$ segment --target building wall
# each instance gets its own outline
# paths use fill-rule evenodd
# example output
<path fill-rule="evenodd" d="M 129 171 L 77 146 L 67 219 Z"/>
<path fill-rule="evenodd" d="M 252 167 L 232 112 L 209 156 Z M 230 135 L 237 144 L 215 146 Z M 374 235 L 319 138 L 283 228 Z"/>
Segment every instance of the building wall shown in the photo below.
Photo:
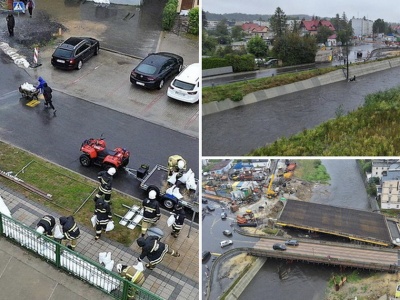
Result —
<path fill-rule="evenodd" d="M 371 35 L 373 33 L 372 28 L 373 30 L 373 21 L 356 18 L 354 18 L 350 21 L 352 21 L 352 27 L 354 31 L 354 35 L 359 36 Z"/>
<path fill-rule="evenodd" d="M 400 209 L 400 196 L 399 187 L 400 181 L 398 180 L 389 180 L 384 182 L 383 181 L 382 187 L 381 204 L 381 208 L 384 209 Z"/>

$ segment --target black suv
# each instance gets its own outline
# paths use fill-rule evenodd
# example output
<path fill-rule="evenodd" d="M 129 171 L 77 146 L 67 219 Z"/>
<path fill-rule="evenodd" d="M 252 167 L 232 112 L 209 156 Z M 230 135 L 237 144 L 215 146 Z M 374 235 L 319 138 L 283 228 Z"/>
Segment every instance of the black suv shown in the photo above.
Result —
<path fill-rule="evenodd" d="M 172 53 L 164 52 L 150 54 L 135 67 L 132 71 L 130 75 L 130 82 L 137 85 L 149 88 L 154 88 L 161 89 L 165 83 L 165 81 L 173 75 L 180 73 L 183 67 L 183 58 L 180 56 Z"/>
<path fill-rule="evenodd" d="M 51 62 L 53 66 L 58 68 L 65 69 L 81 69 L 84 62 L 94 55 L 98 55 L 100 47 L 99 41 L 93 38 L 85 37 L 70 37 L 65 41 L 57 47 L 52 56 Z"/>

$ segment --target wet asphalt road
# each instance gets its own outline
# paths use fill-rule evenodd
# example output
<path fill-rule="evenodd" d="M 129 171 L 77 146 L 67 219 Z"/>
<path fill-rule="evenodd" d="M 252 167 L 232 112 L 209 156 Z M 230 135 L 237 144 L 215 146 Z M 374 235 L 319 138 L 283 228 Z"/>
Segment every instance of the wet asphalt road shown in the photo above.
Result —
<path fill-rule="evenodd" d="M 278 97 L 250 105 L 243 106 L 214 114 L 203 116 L 202 127 L 202 146 L 203 156 L 216 156 L 245 155 L 252 150 L 273 142 L 281 137 L 288 137 L 306 129 L 312 128 L 328 120 L 336 117 L 336 112 L 341 109 L 345 114 L 363 105 L 365 95 L 398 86 L 400 82 L 398 75 L 399 67 L 388 70 L 358 77 L 356 82 L 340 82 Z"/>
<path fill-rule="evenodd" d="M 53 103 L 58 112 L 55 118 L 50 110 L 43 110 L 43 103 L 33 108 L 26 106 L 27 100 L 21 98 L 17 86 L 26 81 L 31 82 L 31 79 L 24 69 L 17 67 L 6 54 L 0 53 L 0 60 L 0 116 L 0 140 L 15 145 L 60 165 L 94 179 L 100 169 L 96 167 L 84 168 L 79 164 L 80 146 L 83 140 L 92 137 L 98 137 L 103 133 L 109 148 L 120 146 L 130 150 L 131 155 L 129 167 L 136 168 L 144 163 L 153 166 L 157 163 L 166 164 L 169 155 L 178 153 L 185 157 L 188 163 L 194 172 L 198 173 L 198 160 L 199 154 L 198 139 L 185 135 L 173 130 L 127 115 L 57 91 L 53 92 Z M 139 182 L 127 174 L 121 174 L 114 182 L 114 188 L 139 198 L 143 198 L 143 192 L 139 187 Z"/>

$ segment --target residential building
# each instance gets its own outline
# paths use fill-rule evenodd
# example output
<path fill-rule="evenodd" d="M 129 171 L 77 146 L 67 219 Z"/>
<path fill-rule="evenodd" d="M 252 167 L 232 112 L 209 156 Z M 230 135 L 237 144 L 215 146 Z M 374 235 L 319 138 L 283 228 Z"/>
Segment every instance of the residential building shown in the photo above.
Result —
<path fill-rule="evenodd" d="M 232 167 L 233 160 L 222 160 L 222 161 L 214 165 L 210 170 L 210 174 L 213 175 L 221 175 L 228 172 Z"/>
<path fill-rule="evenodd" d="M 383 174 L 386 174 L 390 167 L 397 162 L 399 161 L 397 160 L 395 160 L 391 159 L 393 160 L 373 160 L 372 163 L 371 177 L 378 177 L 381 181 L 382 179 Z M 394 169 L 394 166 L 391 168 Z"/>
<path fill-rule="evenodd" d="M 301 35 L 309 34 L 312 35 L 316 35 L 319 27 L 324 26 L 325 26 L 332 30 L 333 31 L 335 31 L 335 27 L 332 25 L 330 21 L 324 20 L 302 20 L 300 24 L 300 31 Z"/>
<path fill-rule="evenodd" d="M 369 36 L 373 34 L 373 21 L 362 18 L 354 18 L 354 16 L 351 20 L 352 27 L 354 32 L 354 35 L 358 37 L 367 36 Z"/>
<path fill-rule="evenodd" d="M 396 164 L 391 166 L 387 172 L 387 175 L 382 176 L 381 201 L 381 209 L 400 209 L 400 164 Z"/>
<path fill-rule="evenodd" d="M 261 26 L 255 23 L 247 22 L 241 26 L 245 34 L 250 36 L 250 38 L 253 37 L 258 36 L 263 38 L 263 39 L 267 37 L 267 34 L 269 30 L 267 26 Z"/>

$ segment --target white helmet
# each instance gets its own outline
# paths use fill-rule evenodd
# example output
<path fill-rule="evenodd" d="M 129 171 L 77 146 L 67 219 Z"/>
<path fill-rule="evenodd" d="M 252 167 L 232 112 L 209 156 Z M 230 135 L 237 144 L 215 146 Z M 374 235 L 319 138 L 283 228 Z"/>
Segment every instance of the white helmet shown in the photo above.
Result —
<path fill-rule="evenodd" d="M 122 272 L 122 264 L 117 264 L 116 269 L 117 267 L 117 272 L 120 273 Z"/>
<path fill-rule="evenodd" d="M 108 169 L 107 173 L 112 176 L 116 173 L 116 169 L 113 167 L 112 167 Z"/>
<path fill-rule="evenodd" d="M 183 169 L 185 166 L 185 164 L 183 160 L 179 160 L 177 165 L 179 169 Z"/>
<path fill-rule="evenodd" d="M 155 190 L 151 190 L 148 195 L 149 199 L 152 200 L 156 199 L 157 195 L 157 192 Z"/>
<path fill-rule="evenodd" d="M 40 226 L 36 228 L 36 232 L 41 233 L 39 234 L 43 234 L 45 230 L 42 226 Z"/>

